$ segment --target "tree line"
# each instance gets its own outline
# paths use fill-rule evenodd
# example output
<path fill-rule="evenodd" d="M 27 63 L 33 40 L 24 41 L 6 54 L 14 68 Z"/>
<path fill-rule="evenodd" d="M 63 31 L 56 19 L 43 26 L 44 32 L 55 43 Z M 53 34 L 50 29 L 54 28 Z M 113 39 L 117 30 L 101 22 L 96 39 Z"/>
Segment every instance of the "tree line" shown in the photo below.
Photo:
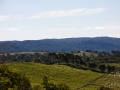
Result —
<path fill-rule="evenodd" d="M 97 55 L 97 56 L 92 55 L 88 56 L 87 56 L 84 52 L 82 56 L 80 55 L 78 55 L 74 53 L 60 52 L 62 53 L 48 52 L 44 52 L 40 53 L 36 52 L 37 53 L 29 53 L 15 54 L 11 54 L 9 53 L 5 54 L 1 54 L 0 57 L 0 63 L 4 63 L 19 62 L 33 62 L 37 63 L 52 64 L 65 64 L 70 66 L 73 67 L 84 69 L 89 69 L 95 71 L 97 67 L 102 72 L 103 72 L 107 69 L 108 73 L 110 71 L 114 71 L 115 67 L 111 66 L 106 66 L 105 63 L 119 63 L 120 61 L 120 55 L 119 53 L 115 53 L 99 52 Z"/>

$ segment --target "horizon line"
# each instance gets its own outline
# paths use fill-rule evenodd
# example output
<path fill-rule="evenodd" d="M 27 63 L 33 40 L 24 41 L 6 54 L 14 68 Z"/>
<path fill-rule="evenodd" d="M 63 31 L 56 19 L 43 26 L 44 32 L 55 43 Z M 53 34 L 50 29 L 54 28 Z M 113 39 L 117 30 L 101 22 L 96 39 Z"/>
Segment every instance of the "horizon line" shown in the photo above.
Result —
<path fill-rule="evenodd" d="M 70 39 L 75 38 L 73 39 L 77 38 L 75 39 L 80 38 L 105 38 L 103 37 L 110 38 L 120 38 L 120 37 L 116 37 L 104 36 L 97 36 L 93 37 L 72 37 L 60 38 L 49 38 L 37 39 L 32 39 L 20 40 L 3 40 L 1 41 L 0 39 L 0 42 L 9 41 L 31 41 L 44 40 L 48 40 L 49 39 L 50 40 L 55 39 L 59 39 L 57 40 L 62 39 Z"/>

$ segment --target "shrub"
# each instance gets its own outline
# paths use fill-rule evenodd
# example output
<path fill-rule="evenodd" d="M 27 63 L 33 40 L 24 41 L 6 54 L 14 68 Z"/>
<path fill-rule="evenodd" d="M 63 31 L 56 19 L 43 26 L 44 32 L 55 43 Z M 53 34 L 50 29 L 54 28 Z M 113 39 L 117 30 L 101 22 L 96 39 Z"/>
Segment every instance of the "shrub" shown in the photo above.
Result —
<path fill-rule="evenodd" d="M 63 82 L 57 85 L 57 90 L 70 90 L 69 84 L 68 86 L 67 84 Z"/>
<path fill-rule="evenodd" d="M 103 65 L 99 65 L 99 67 L 98 67 L 102 73 L 105 72 L 106 67 L 105 64 L 101 64 Z"/>
<path fill-rule="evenodd" d="M 43 83 L 42 83 L 44 88 L 47 90 L 70 90 L 69 84 L 68 86 L 67 84 L 62 82 L 58 84 L 56 84 L 52 82 L 49 80 L 49 76 L 45 75 L 43 78 Z"/>
<path fill-rule="evenodd" d="M 41 60 L 38 58 L 36 58 L 32 61 L 35 63 L 41 63 Z"/>
<path fill-rule="evenodd" d="M 8 78 L 4 77 L 0 77 L 0 87 L 2 90 L 6 90 L 10 87 L 12 83 Z"/>
<path fill-rule="evenodd" d="M 9 88 L 14 89 L 16 88 L 18 90 L 30 90 L 31 88 L 30 82 L 28 78 L 24 75 L 16 70 L 14 70 L 10 69 L 7 65 L 4 65 L 0 66 L 0 86 L 1 90 L 8 90 L 8 88 L 11 89 Z"/>

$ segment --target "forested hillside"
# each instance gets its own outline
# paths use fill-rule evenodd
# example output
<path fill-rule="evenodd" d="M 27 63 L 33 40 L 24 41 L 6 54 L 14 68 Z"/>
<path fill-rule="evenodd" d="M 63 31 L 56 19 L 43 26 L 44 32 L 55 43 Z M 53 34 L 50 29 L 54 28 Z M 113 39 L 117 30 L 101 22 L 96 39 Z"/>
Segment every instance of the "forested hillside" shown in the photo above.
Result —
<path fill-rule="evenodd" d="M 0 44 L 0 53 L 4 53 L 17 52 L 23 52 L 36 51 L 34 52 L 45 51 L 58 52 L 63 51 L 67 52 L 74 51 L 78 51 L 93 50 L 102 51 L 106 51 L 110 52 L 112 50 L 120 50 L 120 38 L 104 37 L 96 37 L 94 38 L 75 38 L 59 39 L 51 39 L 37 40 L 33 40 L 17 41 L 1 41 Z"/>

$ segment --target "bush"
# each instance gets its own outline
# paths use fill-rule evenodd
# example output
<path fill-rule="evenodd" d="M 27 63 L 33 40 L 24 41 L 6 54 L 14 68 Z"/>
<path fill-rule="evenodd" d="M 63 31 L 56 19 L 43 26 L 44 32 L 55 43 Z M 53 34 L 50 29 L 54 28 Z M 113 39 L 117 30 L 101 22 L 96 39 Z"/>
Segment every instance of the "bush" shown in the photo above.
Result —
<path fill-rule="evenodd" d="M 68 86 L 67 84 L 62 82 L 58 84 L 56 84 L 52 82 L 49 80 L 49 76 L 45 75 L 43 78 L 43 83 L 42 83 L 44 88 L 47 90 L 70 90 L 69 84 Z"/>
<path fill-rule="evenodd" d="M 57 90 L 70 90 L 69 84 L 68 86 L 67 84 L 63 82 L 57 85 Z"/>
<path fill-rule="evenodd" d="M 0 66 L 0 86 L 1 90 L 9 90 L 7 89 L 12 90 L 10 89 L 14 90 L 12 89 L 21 90 L 30 90 L 31 88 L 30 82 L 28 78 L 27 77 L 16 70 L 14 70 L 10 69 L 7 65 L 4 65 Z"/>
<path fill-rule="evenodd" d="M 41 60 L 38 58 L 36 58 L 32 61 L 35 63 L 41 63 Z"/>
<path fill-rule="evenodd" d="M 4 77 L 0 77 L 0 87 L 2 90 L 6 90 L 10 87 L 12 83 L 11 82 L 8 78 Z"/>
<path fill-rule="evenodd" d="M 105 72 L 106 67 L 105 64 L 101 64 L 103 65 L 99 65 L 99 67 L 98 67 L 102 73 Z"/>

